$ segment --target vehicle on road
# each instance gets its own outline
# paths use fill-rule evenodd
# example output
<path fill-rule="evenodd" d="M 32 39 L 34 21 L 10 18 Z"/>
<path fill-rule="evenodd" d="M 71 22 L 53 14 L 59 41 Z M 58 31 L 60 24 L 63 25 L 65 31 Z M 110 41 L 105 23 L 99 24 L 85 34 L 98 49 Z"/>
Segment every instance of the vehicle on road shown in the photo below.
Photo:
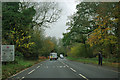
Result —
<path fill-rule="evenodd" d="M 57 60 L 58 58 L 57 53 L 53 52 L 51 53 L 50 54 L 50 60 Z"/>
<path fill-rule="evenodd" d="M 64 58 L 63 54 L 60 54 L 60 58 L 63 59 Z"/>

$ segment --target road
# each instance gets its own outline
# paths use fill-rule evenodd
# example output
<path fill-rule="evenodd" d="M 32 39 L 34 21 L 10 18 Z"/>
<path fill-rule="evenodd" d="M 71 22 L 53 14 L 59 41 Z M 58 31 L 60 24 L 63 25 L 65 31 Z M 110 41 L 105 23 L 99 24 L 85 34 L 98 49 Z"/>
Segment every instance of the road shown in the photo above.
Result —
<path fill-rule="evenodd" d="M 28 80 L 33 79 L 31 80 L 35 79 L 39 80 L 41 77 L 41 79 L 50 78 L 55 78 L 53 79 L 58 78 L 67 79 L 67 78 L 75 80 L 77 79 L 80 80 L 89 80 L 96 79 L 94 80 L 101 78 L 99 79 L 104 79 L 105 77 L 105 80 L 118 80 L 113 78 L 118 78 L 118 72 L 110 69 L 105 68 L 101 66 L 97 66 L 89 64 L 79 63 L 81 62 L 70 61 L 66 59 L 59 59 L 55 61 L 53 61 L 47 60 L 42 62 L 22 71 L 16 74 L 9 78 L 12 79 L 19 79 Z"/>

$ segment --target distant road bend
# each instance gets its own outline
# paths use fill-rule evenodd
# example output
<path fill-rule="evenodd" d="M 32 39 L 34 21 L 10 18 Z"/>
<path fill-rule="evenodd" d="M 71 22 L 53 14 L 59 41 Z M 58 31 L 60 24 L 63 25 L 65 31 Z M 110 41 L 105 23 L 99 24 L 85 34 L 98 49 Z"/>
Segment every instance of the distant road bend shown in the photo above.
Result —
<path fill-rule="evenodd" d="M 118 77 L 118 72 L 113 70 L 107 69 L 100 66 L 95 66 L 90 64 L 86 64 L 78 62 L 70 61 L 66 59 L 59 59 L 55 61 L 53 61 L 47 60 L 42 62 L 22 71 L 16 74 L 9 78 L 11 79 L 9 80 L 14 79 L 18 79 L 23 80 L 21 79 L 26 80 L 35 79 L 39 80 L 41 77 L 41 79 L 50 78 L 55 78 L 53 79 L 57 78 L 56 80 L 59 78 L 61 78 L 61 80 L 64 78 L 65 79 L 70 78 L 67 80 L 71 79 L 74 80 L 78 79 L 76 80 L 93 80 L 91 79 L 98 80 L 96 79 L 102 80 L 100 79 L 109 80 L 119 80 L 117 79 Z"/>

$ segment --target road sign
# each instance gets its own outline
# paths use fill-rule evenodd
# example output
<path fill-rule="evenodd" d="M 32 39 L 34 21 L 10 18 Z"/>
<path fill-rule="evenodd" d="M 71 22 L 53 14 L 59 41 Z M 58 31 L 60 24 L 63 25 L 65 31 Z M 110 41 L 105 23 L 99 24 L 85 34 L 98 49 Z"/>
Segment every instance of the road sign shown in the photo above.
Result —
<path fill-rule="evenodd" d="M 14 61 L 14 45 L 2 45 L 1 52 L 2 53 L 1 55 L 2 57 L 1 56 L 1 61 L 6 62 L 10 61 Z"/>

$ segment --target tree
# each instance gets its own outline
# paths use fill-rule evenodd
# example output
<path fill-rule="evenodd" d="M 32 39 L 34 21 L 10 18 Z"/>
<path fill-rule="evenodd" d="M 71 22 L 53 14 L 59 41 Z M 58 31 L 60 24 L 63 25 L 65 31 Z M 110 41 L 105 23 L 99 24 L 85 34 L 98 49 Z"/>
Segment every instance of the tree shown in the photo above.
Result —
<path fill-rule="evenodd" d="M 80 43 L 84 43 L 85 44 L 86 39 L 91 32 L 96 28 L 95 26 L 95 22 L 93 22 L 93 20 L 96 15 L 95 10 L 96 12 L 96 8 L 92 8 L 95 7 L 96 7 L 98 3 L 87 3 L 83 2 L 81 3 L 76 6 L 77 12 L 73 14 L 73 15 L 69 17 L 69 21 L 65 24 L 68 26 L 69 26 L 67 30 L 69 30 L 68 34 L 69 34 L 70 39 L 71 37 L 71 43 L 76 42 Z"/>
<path fill-rule="evenodd" d="M 113 55 L 114 57 L 117 56 L 116 53 L 116 51 L 118 48 L 116 44 L 118 44 L 117 38 L 118 36 L 116 35 L 119 35 L 115 33 L 119 32 L 116 30 L 118 30 L 117 26 L 117 22 L 115 22 L 113 21 L 117 19 L 116 15 L 117 17 L 118 15 L 118 11 L 115 9 L 118 7 L 118 3 L 100 3 L 98 6 L 98 8 L 96 12 L 98 14 L 94 20 L 95 22 L 96 20 L 96 25 L 98 25 L 96 29 L 91 33 L 88 39 L 89 40 L 87 41 L 91 43 L 92 41 L 91 47 L 92 45 L 96 45 L 99 46 L 99 49 L 102 50 L 105 56 L 110 57 L 110 55 Z"/>
<path fill-rule="evenodd" d="M 36 26 L 41 27 L 47 27 L 47 29 L 50 25 L 52 23 L 56 22 L 60 17 L 61 11 L 63 11 L 59 8 L 58 3 L 52 2 L 40 2 L 34 3 L 26 2 L 22 2 L 21 7 L 21 9 L 29 8 L 30 6 L 34 6 L 34 7 L 36 11 L 36 13 L 33 20 L 32 27 Z"/>
<path fill-rule="evenodd" d="M 6 2 L 5 4 L 4 2 L 2 8 L 3 12 L 2 10 L 3 14 L 2 23 L 4 27 L 2 29 L 3 44 L 6 44 L 15 45 L 16 52 L 17 51 L 22 52 L 23 56 L 24 55 L 26 54 L 29 47 L 33 42 L 29 42 L 29 39 L 31 38 L 30 34 L 29 36 L 30 26 L 31 21 L 32 23 L 33 15 L 34 17 L 36 12 L 33 7 L 30 7 L 30 8 L 19 11 L 19 4 L 21 3 L 17 2 Z M 32 13 L 29 13 L 30 12 Z M 26 16 L 27 15 L 29 16 Z"/>
<path fill-rule="evenodd" d="M 45 52 L 51 45 L 51 48 L 53 48 L 53 44 L 52 42 L 48 40 L 49 41 L 45 44 L 43 44 L 46 40 L 43 32 L 45 27 L 48 27 L 48 23 L 49 25 L 51 24 L 59 19 L 60 15 L 61 9 L 58 8 L 56 3 L 39 3 L 21 2 L 6 2 L 5 4 L 4 2 L 2 8 L 3 12 L 3 23 L 2 21 L 4 28 L 3 26 L 2 35 L 3 39 L 3 44 L 6 44 L 15 45 L 16 50 L 14 51 L 22 52 L 25 58 L 31 57 L 36 58 L 41 54 L 40 51 L 44 46 L 45 48 Z M 43 55 L 50 51 L 50 50 L 45 53 L 43 53 Z M 49 46 L 45 46 L 47 45 L 49 45 Z"/>
<path fill-rule="evenodd" d="M 69 32 L 68 33 L 64 33 L 64 36 L 63 41 L 65 45 L 69 45 L 69 43 L 72 43 L 72 45 L 76 43 L 90 44 L 91 48 L 95 47 L 99 47 L 99 51 L 100 50 L 106 49 L 102 52 L 107 56 L 111 53 L 113 57 L 113 54 L 116 54 L 116 52 L 118 49 L 117 45 L 115 44 L 118 44 L 118 25 L 117 27 L 118 21 L 118 9 L 119 3 L 111 3 L 97 2 L 85 3 L 87 2 L 82 2 L 76 6 L 77 12 L 73 13 L 75 14 L 69 17 L 69 21 L 67 22 L 67 26 L 69 26 L 67 30 L 69 30 Z M 107 48 L 104 48 L 104 47 L 106 44 Z M 85 47 L 87 48 L 86 45 Z M 110 53 L 105 53 L 108 52 Z M 109 46 L 109 50 L 108 48 Z M 86 51 L 85 53 L 87 53 Z"/>

